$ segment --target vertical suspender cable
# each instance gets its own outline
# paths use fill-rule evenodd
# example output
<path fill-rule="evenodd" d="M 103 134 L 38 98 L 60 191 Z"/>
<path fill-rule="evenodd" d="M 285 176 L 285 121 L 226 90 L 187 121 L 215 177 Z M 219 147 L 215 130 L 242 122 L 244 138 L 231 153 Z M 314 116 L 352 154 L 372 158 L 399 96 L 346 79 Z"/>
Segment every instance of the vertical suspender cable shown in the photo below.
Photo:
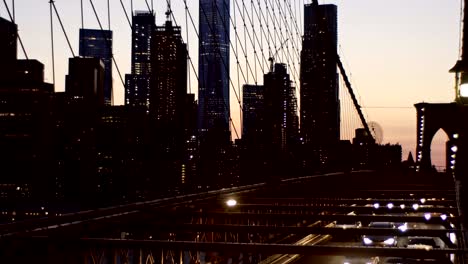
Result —
<path fill-rule="evenodd" d="M 190 57 L 188 50 L 189 48 L 189 37 L 188 28 L 189 30 L 188 23 L 188 9 L 186 5 L 185 10 L 185 19 L 186 35 L 186 39 L 187 55 L 188 53 L 187 60 L 188 58 L 187 64 L 191 60 Z M 192 73 L 188 72 L 188 79 L 189 93 L 191 93 L 191 74 Z"/>
<path fill-rule="evenodd" d="M 132 21 L 131 26 L 133 31 L 133 19 L 134 11 L 133 7 L 134 9 L 133 4 L 133 0 L 130 0 L 131 10 L 131 16 L 132 20 L 130 21 Z"/>
<path fill-rule="evenodd" d="M 110 7 L 110 2 L 111 1 L 107 0 L 107 4 L 108 18 L 108 30 L 111 30 L 111 22 Z"/>
<path fill-rule="evenodd" d="M 240 65 L 238 57 L 236 57 L 236 68 L 237 76 L 238 92 L 240 95 L 240 89 L 241 91 L 240 84 Z M 233 13 L 235 28 L 234 27 L 235 33 L 237 30 L 237 21 L 236 17 L 237 17 L 236 13 L 236 9 L 233 5 Z M 235 34 L 235 42 L 236 44 L 235 49 L 237 54 L 238 54 L 238 50 L 239 40 L 238 34 Z M 243 129 L 242 126 L 242 122 L 239 123 L 241 124 L 240 130 L 241 136 L 242 134 Z M 239 111 L 240 116 L 240 120 L 242 120 L 242 111 Z"/>
<path fill-rule="evenodd" d="M 54 42 L 53 25 L 53 21 L 52 4 L 52 0 L 49 2 L 50 8 L 50 19 L 51 37 L 51 41 L 52 67 L 52 75 L 54 88 L 55 90 L 55 66 L 54 49 Z"/>
<path fill-rule="evenodd" d="M 257 71 L 257 60 L 254 59 L 254 75 L 255 85 L 257 85 L 257 76 L 258 78 Z M 254 6 L 253 0 L 251 0 L 251 15 L 253 18 L 254 10 L 253 12 Z M 256 45 L 255 41 L 251 44 L 253 44 L 254 54 L 255 56 L 257 53 L 256 49 Z M 252 29 L 253 34 L 257 34 L 255 32 L 255 28 L 253 23 L 251 23 Z"/>
<path fill-rule="evenodd" d="M 112 52 L 112 60 L 115 66 L 120 79 L 122 83 L 123 87 L 125 87 L 125 82 L 123 78 L 117 63 L 116 62 L 115 58 Z M 90 3 L 96 18 L 99 26 L 102 31 L 103 29 L 103 27 L 101 23 L 98 15 L 92 0 L 90 0 Z M 107 41 L 105 42 L 109 45 Z"/>
<path fill-rule="evenodd" d="M 83 6 L 83 0 L 80 0 L 81 12 L 81 23 L 83 30 L 84 28 L 84 21 Z"/>

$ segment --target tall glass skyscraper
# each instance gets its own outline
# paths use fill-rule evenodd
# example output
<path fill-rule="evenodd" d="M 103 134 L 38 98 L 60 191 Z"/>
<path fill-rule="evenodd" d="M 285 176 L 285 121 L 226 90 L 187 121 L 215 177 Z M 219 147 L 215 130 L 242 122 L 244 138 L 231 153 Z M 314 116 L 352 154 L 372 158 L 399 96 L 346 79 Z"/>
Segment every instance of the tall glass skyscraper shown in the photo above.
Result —
<path fill-rule="evenodd" d="M 112 76 L 112 31 L 108 30 L 84 29 L 80 29 L 79 34 L 79 55 L 83 57 L 91 57 L 98 58 L 102 60 L 104 64 L 104 103 L 107 105 L 111 105 L 112 101 L 112 87 L 113 83 Z"/>
<path fill-rule="evenodd" d="M 151 72 L 151 38 L 156 26 L 155 23 L 155 17 L 152 12 L 142 11 L 137 11 L 133 17 L 132 40 L 131 72 L 131 74 L 126 74 L 126 81 L 125 104 L 128 105 L 147 108 L 147 111 L 150 107 Z"/>
<path fill-rule="evenodd" d="M 315 2 L 304 6 L 304 30 L 303 45 L 301 55 L 301 90 L 300 94 L 301 104 L 301 132 L 304 138 L 305 144 L 325 146 L 336 143 L 340 140 L 340 109 L 338 89 L 337 56 L 337 5 L 319 5 Z"/>
<path fill-rule="evenodd" d="M 199 5 L 199 94 L 198 126 L 201 132 L 207 131 L 214 128 L 223 131 L 228 135 L 230 110 L 229 97 L 229 40 L 230 32 L 229 28 L 230 4 L 230 0 L 200 0 Z"/>

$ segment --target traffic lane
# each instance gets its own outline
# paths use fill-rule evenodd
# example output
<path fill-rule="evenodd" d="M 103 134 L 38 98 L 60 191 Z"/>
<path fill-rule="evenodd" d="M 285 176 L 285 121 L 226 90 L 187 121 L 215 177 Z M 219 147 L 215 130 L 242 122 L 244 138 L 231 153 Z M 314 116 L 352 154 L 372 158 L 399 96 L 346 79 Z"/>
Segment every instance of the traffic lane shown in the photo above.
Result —
<path fill-rule="evenodd" d="M 294 263 L 301 264 L 312 264 L 316 263 L 337 264 L 341 264 L 345 263 L 346 257 L 344 256 L 304 256 Z M 359 247 L 363 246 L 362 238 L 359 241 L 353 240 L 342 241 L 344 240 L 336 237 L 329 242 L 323 245 L 346 246 L 354 246 Z M 410 222 L 408 224 L 408 228 L 419 229 L 444 229 L 444 227 L 440 225 L 435 225 L 423 223 L 416 223 Z M 402 235 L 397 237 L 397 247 L 404 247 L 408 242 L 408 237 L 404 236 L 404 232 L 402 232 Z M 357 263 L 372 263 L 370 258 L 360 258 L 358 259 L 352 259 Z M 438 239 L 437 239 L 440 243 L 444 243 Z M 440 246 L 443 247 L 443 245 Z"/>
<path fill-rule="evenodd" d="M 316 263 L 325 264 L 344 264 L 346 260 L 350 260 L 350 258 L 346 256 L 303 256 L 296 262 L 293 263 L 298 264 L 318 264 Z M 356 242 L 329 242 L 324 244 L 325 245 L 340 246 L 362 246 L 362 243 Z M 356 257 L 352 257 L 352 262 L 350 262 L 351 264 L 356 263 L 372 263 L 371 257 L 362 257 L 358 258 Z"/>

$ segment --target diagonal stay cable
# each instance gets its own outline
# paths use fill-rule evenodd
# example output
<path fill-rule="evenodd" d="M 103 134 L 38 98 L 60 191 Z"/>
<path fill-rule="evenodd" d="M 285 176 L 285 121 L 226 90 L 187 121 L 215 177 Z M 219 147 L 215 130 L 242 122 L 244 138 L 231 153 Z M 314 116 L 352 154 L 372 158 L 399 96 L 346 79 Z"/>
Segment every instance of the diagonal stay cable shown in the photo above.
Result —
<path fill-rule="evenodd" d="M 300 57 L 298 53 L 296 54 L 297 53 L 293 54 L 297 56 L 294 57 L 289 51 L 289 45 L 286 44 L 286 55 L 287 53 L 286 59 L 288 63 L 289 68 L 293 71 L 295 80 L 299 80 L 297 78 L 298 72 L 295 66 L 295 61 L 299 60 L 298 58 Z M 290 39 L 293 39 L 294 37 L 290 32 L 287 21 L 284 16 L 286 14 L 282 11 L 281 4 L 278 0 L 276 0 L 277 2 L 278 9 L 279 15 L 283 20 L 284 23 L 280 23 L 280 25 L 283 24 L 285 25 L 286 34 L 287 40 L 286 38 L 285 42 Z M 291 41 L 294 51 L 298 51 L 295 47 L 294 41 Z M 292 70 L 291 68 L 290 64 L 290 62 L 292 66 Z"/>
<path fill-rule="evenodd" d="M 126 19 L 130 27 L 131 30 L 132 28 L 132 24 L 130 20 L 126 9 L 122 1 L 123 0 L 120 0 L 120 3 L 124 12 Z"/>
<path fill-rule="evenodd" d="M 123 85 L 124 88 L 125 86 L 125 82 L 123 78 L 117 63 L 116 61 L 113 53 L 111 49 L 111 57 L 114 64 L 118 73 L 120 79 Z M 90 0 L 90 3 L 96 18 L 98 23 L 101 30 L 102 32 L 103 30 L 103 28 L 96 10 L 94 4 L 92 0 Z M 107 40 L 106 43 L 106 45 L 110 46 L 110 45 Z"/>
<path fill-rule="evenodd" d="M 194 65 L 190 55 L 187 48 L 187 57 L 190 63 L 192 69 L 194 73 L 197 80 L 198 82 L 199 78 Z M 188 7 L 186 1 L 187 0 L 183 0 L 185 5 L 186 15 L 188 15 L 192 24 L 193 27 L 195 27 L 195 24 L 193 19 L 188 9 Z M 176 19 L 172 11 L 171 14 L 171 15 L 174 22 L 175 26 L 178 26 Z M 187 39 L 186 41 L 188 47 L 188 32 L 187 34 Z M 196 31 L 197 38 L 199 38 L 198 32 Z M 168 4 L 169 4 L 169 0 L 166 0 Z"/>
<path fill-rule="evenodd" d="M 19 40 L 23 52 L 26 59 L 27 60 L 29 60 L 27 53 L 20 36 L 18 31 L 17 33 L 17 34 L 18 42 Z M 3 2 L 5 6 L 10 19 L 14 24 L 15 19 L 13 17 L 10 11 L 9 7 L 6 2 L 6 0 L 3 0 Z"/>
<path fill-rule="evenodd" d="M 246 14 L 244 13 L 246 12 L 241 12 L 241 9 L 237 0 L 235 0 L 236 5 L 238 9 L 244 25 L 245 25 L 245 17 L 246 15 L 248 19 L 251 25 L 253 25 L 253 23 L 248 13 Z M 252 37 L 248 31 L 246 33 L 253 47 L 254 40 L 252 38 Z M 262 57 L 264 61 L 262 62 L 267 64 L 269 64 L 268 63 L 264 55 L 263 50 L 262 51 Z M 254 54 L 259 64 L 261 63 L 259 59 L 257 54 Z M 254 32 L 254 36 L 259 44 L 260 44 L 260 42 Z M 245 9 L 245 5 L 243 2 L 243 10 Z M 263 68 L 262 66 L 262 71 L 265 72 L 264 66 Z M 235 31 L 237 35 L 237 31 L 235 29 Z M 242 47 L 242 44 L 241 45 Z"/>
<path fill-rule="evenodd" d="M 280 34 L 277 34 L 276 30 L 275 33 L 281 44 L 281 46 L 275 49 L 277 51 L 282 48 L 283 43 L 287 42 L 286 41 L 286 39 L 284 37 L 280 26 Z M 274 31 L 276 28 L 276 24 L 281 25 L 282 24 L 278 22 L 274 13 L 272 15 L 271 13 L 268 9 L 267 12 L 268 14 L 272 20 L 274 28 Z M 298 79 L 297 76 L 298 75 L 294 66 L 294 71 L 291 71 L 293 76 L 293 79 L 297 80 Z M 271 9 L 273 13 L 274 11 L 274 4 L 270 1 L 270 5 L 273 6 Z M 288 56 L 286 56 L 286 60 L 288 63 L 289 66 L 289 60 Z M 266 1 L 268 0 L 264 0 Z"/>
<path fill-rule="evenodd" d="M 51 3 L 55 12 L 62 29 L 63 32 L 73 57 L 75 57 L 75 54 L 71 45 L 67 34 L 62 22 L 59 14 L 55 5 L 54 0 L 50 0 L 49 4 L 50 3 Z"/>

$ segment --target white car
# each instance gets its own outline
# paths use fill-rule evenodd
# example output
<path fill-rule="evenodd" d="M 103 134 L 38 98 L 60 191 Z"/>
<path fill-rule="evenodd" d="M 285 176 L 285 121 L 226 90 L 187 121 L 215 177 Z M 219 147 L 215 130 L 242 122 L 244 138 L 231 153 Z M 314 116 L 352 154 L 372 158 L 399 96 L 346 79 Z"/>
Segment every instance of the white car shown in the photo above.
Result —
<path fill-rule="evenodd" d="M 384 247 L 388 246 L 392 247 L 397 245 L 397 238 L 396 236 L 388 235 L 364 235 L 362 238 L 363 245 L 368 246 L 382 246 Z M 393 223 L 389 222 L 371 222 L 368 227 L 375 228 L 384 228 L 395 229 L 396 227 Z"/>

